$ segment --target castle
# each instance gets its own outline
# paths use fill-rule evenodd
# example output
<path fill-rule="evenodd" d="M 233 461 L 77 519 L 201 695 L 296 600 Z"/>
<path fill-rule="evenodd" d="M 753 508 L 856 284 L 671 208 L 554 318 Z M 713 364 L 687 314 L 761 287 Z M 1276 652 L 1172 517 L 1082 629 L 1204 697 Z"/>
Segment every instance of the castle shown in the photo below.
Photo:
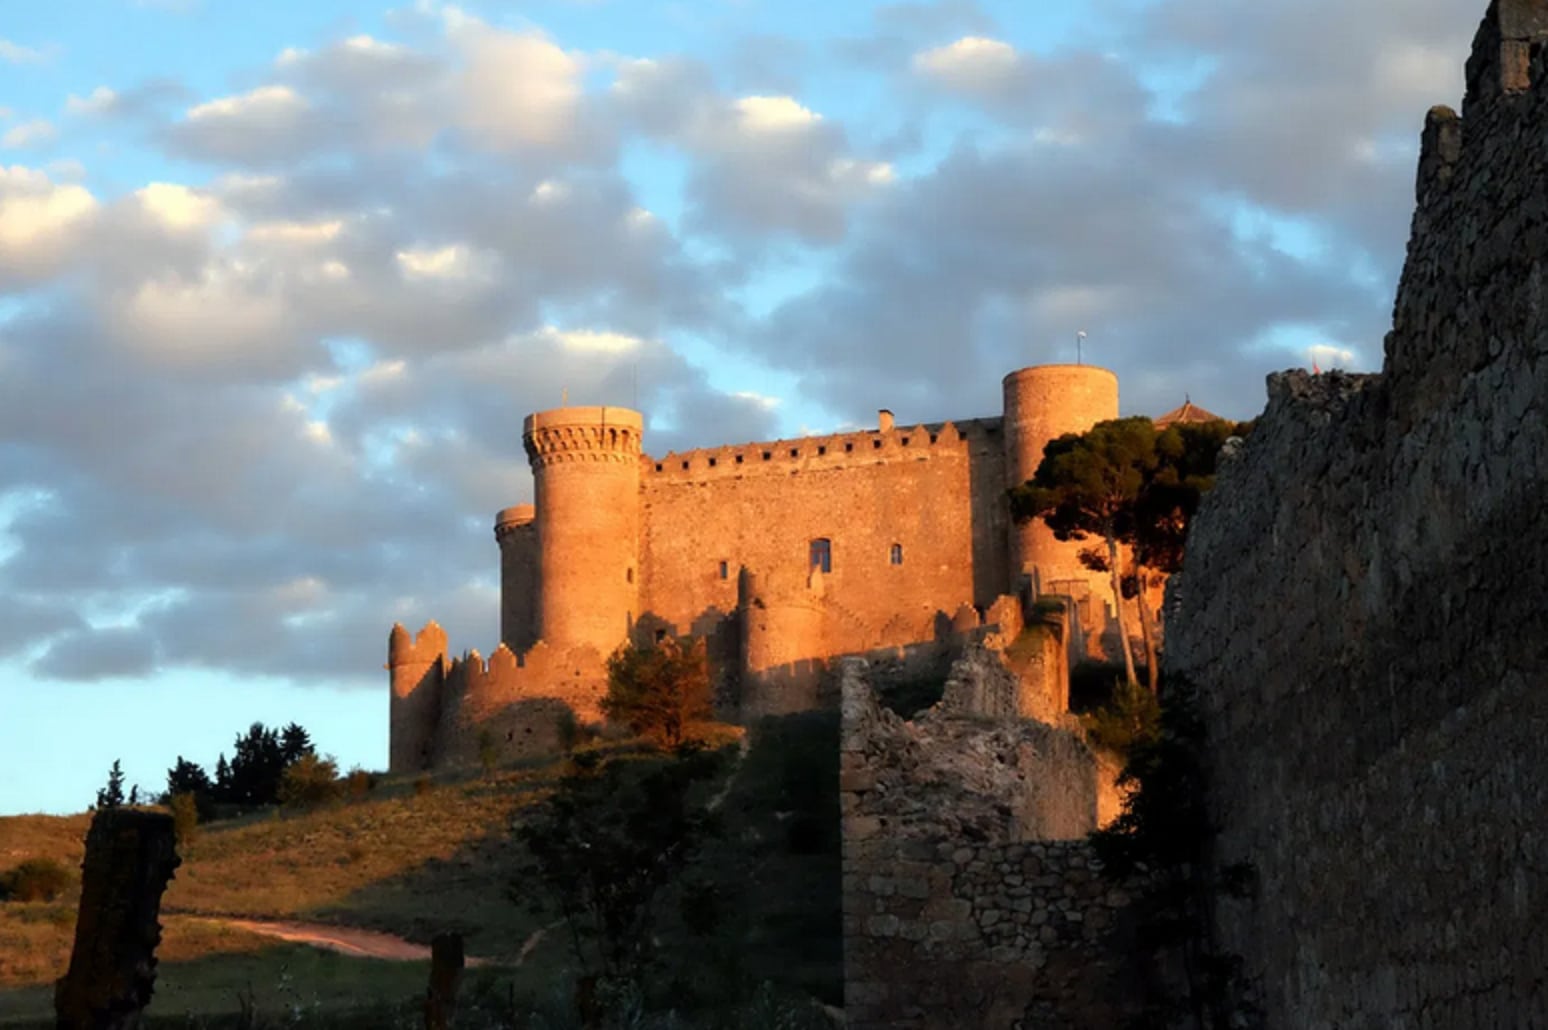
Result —
<path fill-rule="evenodd" d="M 722 711 L 742 720 L 820 705 L 823 670 L 835 656 L 904 650 L 989 628 L 1019 629 L 1023 602 L 1043 593 L 1070 597 L 1079 639 L 1103 633 L 1108 623 L 1108 582 L 1079 564 L 1079 544 L 1057 541 L 1042 523 L 1016 524 L 1009 515 L 1007 490 L 1031 478 L 1050 439 L 1118 417 L 1118 382 L 1113 372 L 1084 364 L 1021 368 L 1004 377 L 1001 416 L 900 427 L 884 409 L 874 430 L 711 448 L 653 458 L 642 451 L 642 414 L 618 407 L 561 407 L 527 416 L 523 435 L 535 482 L 535 503 L 504 509 L 494 521 L 501 562 L 501 645 L 489 656 L 448 657 L 444 630 L 432 622 L 415 637 L 396 625 L 390 637 L 391 721 L 390 766 L 396 771 L 470 763 L 492 745 L 505 757 L 553 749 L 562 708 L 592 720 L 605 690 L 604 658 L 621 644 L 686 634 L 705 639 Z"/>

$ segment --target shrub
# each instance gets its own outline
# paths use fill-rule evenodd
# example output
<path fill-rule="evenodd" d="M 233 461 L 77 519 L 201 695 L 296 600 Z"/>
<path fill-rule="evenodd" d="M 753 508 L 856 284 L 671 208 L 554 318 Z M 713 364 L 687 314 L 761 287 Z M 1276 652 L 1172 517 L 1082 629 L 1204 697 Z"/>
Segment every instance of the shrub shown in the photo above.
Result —
<path fill-rule="evenodd" d="M 339 779 L 336 762 L 332 758 L 318 757 L 314 752 L 303 755 L 284 770 L 277 798 L 283 806 L 309 808 L 337 799 L 341 796 L 344 786 Z"/>
<path fill-rule="evenodd" d="M 1138 746 L 1154 740 L 1159 731 L 1161 715 L 1160 706 L 1155 696 L 1147 689 L 1136 684 L 1120 681 L 1115 685 L 1112 698 L 1105 704 L 1081 717 L 1093 745 L 1127 757 Z"/>
<path fill-rule="evenodd" d="M 376 786 L 375 777 L 358 766 L 351 769 L 345 779 L 345 790 L 349 798 L 357 800 L 363 797 Z"/>
<path fill-rule="evenodd" d="M 25 902 L 36 901 L 53 901 L 70 886 L 72 875 L 69 869 L 55 859 L 35 858 L 25 861 L 0 875 L 0 899 Z"/>
<path fill-rule="evenodd" d="M 176 841 L 180 847 L 188 845 L 196 838 L 199 819 L 198 802 L 196 795 L 190 792 L 174 793 L 168 803 L 173 818 Z"/>
<path fill-rule="evenodd" d="M 566 705 L 556 714 L 556 736 L 561 749 L 566 753 L 572 752 L 580 742 L 581 736 L 581 728 L 573 710 Z"/>

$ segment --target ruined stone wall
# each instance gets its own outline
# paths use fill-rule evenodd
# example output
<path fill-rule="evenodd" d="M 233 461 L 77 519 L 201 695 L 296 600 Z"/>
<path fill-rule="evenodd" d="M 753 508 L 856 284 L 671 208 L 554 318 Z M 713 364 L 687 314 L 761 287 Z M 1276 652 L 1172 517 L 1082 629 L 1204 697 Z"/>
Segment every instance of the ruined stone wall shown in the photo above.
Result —
<path fill-rule="evenodd" d="M 822 634 L 784 635 L 782 663 L 930 639 L 936 615 L 965 603 L 989 605 L 1000 592 L 1006 560 L 1006 501 L 998 419 L 960 425 L 921 426 L 703 450 L 646 461 L 643 466 L 643 611 L 683 632 L 738 605 L 738 572 L 745 567 L 765 583 L 780 579 L 804 585 L 812 540 L 830 540 L 832 569 L 824 576 Z M 769 605 L 806 601 L 764 591 Z M 893 545 L 901 547 L 901 563 L 893 562 Z"/>
<path fill-rule="evenodd" d="M 1530 1026 L 1548 1023 L 1548 927 L 1543 920 L 1548 842 L 1539 825 L 1548 805 L 1548 605 L 1548 315 L 1542 302 L 1548 271 L 1548 73 L 1543 42 L 1548 3 L 1492 5 L 1469 63 L 1465 121 L 1439 108 L 1426 121 L 1412 236 L 1381 377 L 1287 373 L 1270 378 L 1268 407 L 1251 438 L 1225 465 L 1190 534 L 1185 569 L 1170 593 L 1168 664 L 1201 687 L 1220 862 L 1251 861 L 1259 879 L 1255 898 L 1221 905 L 1222 943 L 1239 954 L 1272 1028 Z"/>
<path fill-rule="evenodd" d="M 843 908 L 847 1026 L 860 1030 L 1030 1026 L 1099 1029 L 1120 1026 L 1134 999 L 1127 893 L 1104 881 L 1084 835 L 1097 826 L 1099 764 L 1078 734 L 1025 719 L 953 718 L 941 707 L 909 724 L 877 705 L 864 660 L 841 660 L 842 720 L 840 783 L 843 841 Z"/>

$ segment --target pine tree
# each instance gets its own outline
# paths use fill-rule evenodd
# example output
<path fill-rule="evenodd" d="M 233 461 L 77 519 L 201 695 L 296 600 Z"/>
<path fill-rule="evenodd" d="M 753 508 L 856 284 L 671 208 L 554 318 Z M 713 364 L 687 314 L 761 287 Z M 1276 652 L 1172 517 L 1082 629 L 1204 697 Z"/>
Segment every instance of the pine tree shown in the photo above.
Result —
<path fill-rule="evenodd" d="M 287 767 L 306 755 L 316 753 L 307 730 L 293 721 L 281 730 L 280 745 L 284 763 Z"/>
<path fill-rule="evenodd" d="M 125 799 L 123 788 L 124 777 L 121 768 L 120 760 L 115 759 L 110 770 L 108 781 L 106 786 L 97 792 L 96 801 L 96 807 L 100 809 L 121 807 L 124 803 Z"/>

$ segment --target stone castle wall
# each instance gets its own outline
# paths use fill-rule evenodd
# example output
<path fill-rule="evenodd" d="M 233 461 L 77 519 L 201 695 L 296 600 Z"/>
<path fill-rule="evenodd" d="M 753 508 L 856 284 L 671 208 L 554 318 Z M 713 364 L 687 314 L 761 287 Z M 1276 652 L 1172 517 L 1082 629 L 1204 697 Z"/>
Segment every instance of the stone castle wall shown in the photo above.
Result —
<path fill-rule="evenodd" d="M 1221 942 L 1245 958 L 1245 974 L 1273 1028 L 1530 1026 L 1548 1024 L 1547 836 L 1541 830 L 1548 789 L 1548 460 L 1548 3 L 1522 1 L 1492 4 L 1470 59 L 1464 117 L 1436 108 L 1426 122 L 1412 235 L 1381 376 L 1285 374 L 1270 377 L 1268 407 L 1251 438 L 1223 468 L 1190 533 L 1185 568 L 1171 590 L 1167 664 L 1199 685 L 1207 725 L 1218 860 L 1253 862 L 1259 882 L 1255 898 L 1221 905 Z"/>
<path fill-rule="evenodd" d="M 853 433 L 669 455 L 648 464 L 642 478 L 644 610 L 685 632 L 707 613 L 734 611 L 738 601 L 738 570 L 748 568 L 768 588 L 781 577 L 790 581 L 760 592 L 769 603 L 802 603 L 811 540 L 830 540 L 832 565 L 823 582 L 824 616 L 820 633 L 786 634 L 784 661 L 826 656 L 929 639 L 938 612 L 952 613 L 962 604 L 987 605 L 1010 587 L 1007 577 L 1005 478 L 998 419 L 970 423 Z M 900 563 L 894 563 L 894 544 L 901 548 Z"/>
<path fill-rule="evenodd" d="M 954 669 L 947 697 L 932 711 L 908 723 L 878 705 L 864 660 L 841 659 L 842 719 L 840 785 L 843 852 L 843 889 L 846 1025 L 861 1030 L 1020 1026 L 1088 1028 L 1120 1025 L 1135 1003 L 1129 894 L 1106 881 L 1084 836 L 1097 827 L 1109 772 L 1077 731 L 1013 717 L 1021 702 L 967 681 L 982 677 L 983 654 L 971 652 Z"/>
<path fill-rule="evenodd" d="M 389 769 L 395 773 L 441 768 L 478 766 L 486 756 L 498 763 L 555 754 L 561 749 L 561 723 L 570 720 L 593 721 L 600 717 L 602 656 L 583 648 L 559 653 L 541 642 L 520 655 L 501 645 L 485 660 L 475 650 L 458 659 L 448 655 L 446 633 L 433 621 L 412 638 L 402 626 L 394 626 L 389 642 L 389 666 L 393 686 Z"/>

